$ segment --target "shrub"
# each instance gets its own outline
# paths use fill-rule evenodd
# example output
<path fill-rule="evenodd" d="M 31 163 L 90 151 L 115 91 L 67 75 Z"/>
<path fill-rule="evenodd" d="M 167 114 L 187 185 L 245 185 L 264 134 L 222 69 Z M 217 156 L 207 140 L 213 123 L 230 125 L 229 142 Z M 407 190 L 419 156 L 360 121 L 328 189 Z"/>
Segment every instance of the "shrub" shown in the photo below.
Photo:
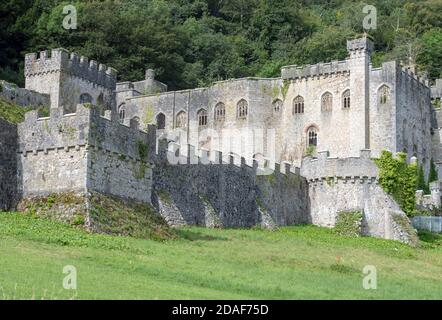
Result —
<path fill-rule="evenodd" d="M 362 213 L 358 211 L 345 211 L 341 212 L 338 212 L 335 225 L 335 232 L 340 235 L 345 236 L 350 236 L 357 237 L 361 236 L 362 232 L 361 228 L 362 226 Z"/>
<path fill-rule="evenodd" d="M 392 153 L 388 151 L 382 151 L 380 158 L 375 160 L 375 162 L 379 168 L 380 183 L 385 192 L 393 196 L 400 206 L 402 210 L 410 216 L 413 215 L 415 208 L 415 196 L 417 181 L 417 165 L 413 164 L 407 164 L 406 159 L 406 153 L 398 153 L 397 158 L 393 158 Z"/>

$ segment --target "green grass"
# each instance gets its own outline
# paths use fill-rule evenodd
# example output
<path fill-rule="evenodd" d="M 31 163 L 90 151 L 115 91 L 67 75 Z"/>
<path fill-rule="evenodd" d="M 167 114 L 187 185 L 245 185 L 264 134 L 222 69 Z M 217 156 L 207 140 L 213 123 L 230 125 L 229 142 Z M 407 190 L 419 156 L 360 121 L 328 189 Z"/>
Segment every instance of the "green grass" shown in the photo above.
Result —
<path fill-rule="evenodd" d="M 25 113 L 31 110 L 33 108 L 27 108 L 19 106 L 4 99 L 0 97 L 0 118 L 12 123 L 19 123 L 24 121 L 25 117 Z"/>
<path fill-rule="evenodd" d="M 369 238 L 352 238 L 338 236 L 331 230 L 308 226 L 286 227 L 274 232 L 262 230 L 214 230 L 199 228 L 188 228 L 180 230 L 176 239 L 164 241 L 157 241 L 89 234 L 64 224 L 17 214 L 5 213 L 0 215 L 0 299 L 196 299 L 406 299 L 442 299 L 442 236 L 422 233 L 420 247 L 414 248 L 396 242 Z M 78 273 L 78 287 L 75 292 L 62 289 L 63 269 L 66 264 L 76 266 Z M 363 269 L 366 265 L 376 265 L 378 276 L 378 290 L 362 289 Z"/>

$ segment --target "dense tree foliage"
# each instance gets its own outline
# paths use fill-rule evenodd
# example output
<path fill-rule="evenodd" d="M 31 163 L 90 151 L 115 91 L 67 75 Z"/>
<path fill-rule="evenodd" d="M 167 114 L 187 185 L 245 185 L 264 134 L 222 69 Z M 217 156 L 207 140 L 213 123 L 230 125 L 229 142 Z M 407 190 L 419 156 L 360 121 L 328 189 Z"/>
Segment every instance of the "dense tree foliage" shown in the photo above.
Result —
<path fill-rule="evenodd" d="M 172 88 L 185 88 L 206 85 L 215 80 L 247 76 L 279 76 L 281 65 L 314 63 L 336 59 L 344 59 L 347 55 L 345 41 L 349 38 L 363 33 L 362 22 L 366 15 L 363 11 L 364 2 L 347 0 L 127 0 L 81 1 L 34 0 L 0 0 L 0 78 L 23 84 L 23 59 L 26 52 L 63 47 L 117 68 L 121 80 L 141 80 L 147 67 L 156 69 L 160 79 Z M 376 42 L 376 51 L 373 56 L 375 66 L 387 60 L 398 59 L 404 63 L 414 62 L 422 71 L 427 70 L 433 79 L 441 76 L 442 65 L 442 0 L 375 0 L 370 3 L 376 7 L 378 28 L 369 32 Z M 61 26 L 64 18 L 63 7 L 72 3 L 78 11 L 78 29 L 66 30 Z"/>

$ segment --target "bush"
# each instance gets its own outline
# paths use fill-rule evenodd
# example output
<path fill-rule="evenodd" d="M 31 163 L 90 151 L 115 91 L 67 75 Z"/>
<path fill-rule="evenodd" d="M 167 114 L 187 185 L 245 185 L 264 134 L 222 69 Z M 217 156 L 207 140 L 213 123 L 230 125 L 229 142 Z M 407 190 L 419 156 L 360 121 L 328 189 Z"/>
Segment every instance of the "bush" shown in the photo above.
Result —
<path fill-rule="evenodd" d="M 335 232 L 340 235 L 345 236 L 359 237 L 362 233 L 362 213 L 358 211 L 352 211 L 348 212 L 344 211 L 342 212 L 338 212 L 335 225 Z"/>
<path fill-rule="evenodd" d="M 418 175 L 417 165 L 413 164 L 407 164 L 406 159 L 407 155 L 404 153 L 398 153 L 397 158 L 393 158 L 392 153 L 388 151 L 382 151 L 381 157 L 375 160 L 375 162 L 379 168 L 380 183 L 385 192 L 393 196 L 393 198 L 397 201 L 401 208 L 407 215 L 412 216 L 415 210 L 416 203 L 415 196 L 417 181 L 417 173 Z"/>

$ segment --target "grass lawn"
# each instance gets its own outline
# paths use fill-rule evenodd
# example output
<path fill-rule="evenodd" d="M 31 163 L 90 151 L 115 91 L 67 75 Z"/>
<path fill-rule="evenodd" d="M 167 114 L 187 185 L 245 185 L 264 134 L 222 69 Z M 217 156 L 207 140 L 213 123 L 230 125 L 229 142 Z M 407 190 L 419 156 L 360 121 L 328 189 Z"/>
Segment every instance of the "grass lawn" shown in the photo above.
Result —
<path fill-rule="evenodd" d="M 347 238 L 337 236 L 330 230 L 309 226 L 286 227 L 274 232 L 261 230 L 214 230 L 199 228 L 188 228 L 178 231 L 181 237 L 163 242 L 98 235 L 92 235 L 60 223 L 9 213 L 1 213 L 0 218 L 0 299 L 341 299 L 442 299 L 442 237 L 429 234 L 424 234 L 419 248 L 412 248 L 396 242 L 369 238 Z M 63 269 L 67 264 L 77 267 L 78 287 L 74 292 L 62 289 Z M 367 264 L 377 267 L 377 290 L 365 290 L 362 286 L 363 275 L 362 270 Z"/>

